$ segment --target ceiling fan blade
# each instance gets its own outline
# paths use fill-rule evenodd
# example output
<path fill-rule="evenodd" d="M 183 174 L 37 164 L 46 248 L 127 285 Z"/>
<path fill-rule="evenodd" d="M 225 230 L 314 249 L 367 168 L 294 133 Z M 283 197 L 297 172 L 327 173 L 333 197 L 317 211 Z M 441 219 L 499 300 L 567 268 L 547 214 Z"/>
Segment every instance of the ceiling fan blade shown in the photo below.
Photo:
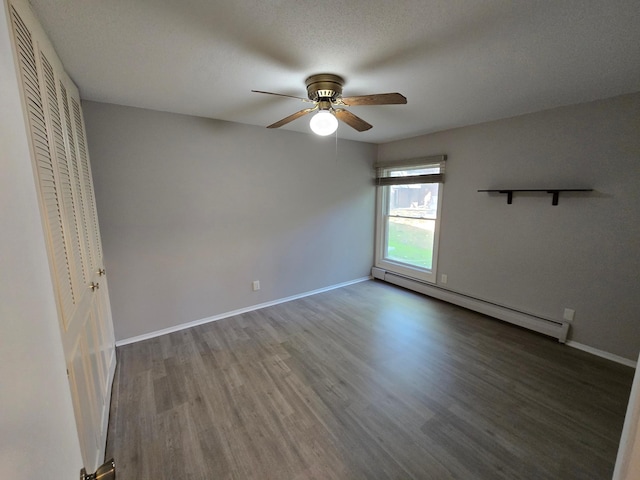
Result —
<path fill-rule="evenodd" d="M 276 93 L 263 91 L 253 90 L 250 92 L 277 96 L 291 98 L 303 101 L 309 103 L 313 103 L 313 101 L 308 99 L 309 98 L 305 98 L 289 95 Z"/>
<path fill-rule="evenodd" d="M 266 127 L 271 129 L 278 128 L 289 123 L 294 120 L 303 116 L 317 109 L 317 105 L 316 107 L 308 108 L 297 112 L 283 119 Z"/>
<path fill-rule="evenodd" d="M 348 111 L 344 109 L 335 109 L 335 115 L 337 118 L 356 130 L 362 132 L 371 129 L 372 125 L 368 123 L 359 117 Z"/>
<path fill-rule="evenodd" d="M 344 105 L 348 106 L 373 105 L 407 104 L 407 99 L 401 93 L 385 93 L 383 94 L 377 94 L 357 96 L 347 97 L 343 97 L 341 100 Z"/>

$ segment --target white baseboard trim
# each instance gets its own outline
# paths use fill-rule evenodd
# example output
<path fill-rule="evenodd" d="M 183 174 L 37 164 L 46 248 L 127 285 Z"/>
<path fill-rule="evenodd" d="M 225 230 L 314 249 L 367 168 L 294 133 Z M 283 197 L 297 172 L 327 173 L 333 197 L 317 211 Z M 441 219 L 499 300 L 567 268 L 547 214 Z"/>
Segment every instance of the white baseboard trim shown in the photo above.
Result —
<path fill-rule="evenodd" d="M 529 314 L 504 306 L 492 303 L 434 285 L 429 284 L 413 279 L 392 273 L 380 268 L 374 267 L 371 272 L 373 277 L 444 301 L 459 306 L 541 333 L 556 338 L 562 343 L 566 343 L 570 323 L 551 320 Z"/>
<path fill-rule="evenodd" d="M 609 360 L 621 364 L 634 368 L 637 368 L 637 362 L 605 351 L 601 350 L 573 341 L 567 341 L 566 345 Z"/>
<path fill-rule="evenodd" d="M 238 315 L 263 308 L 283 303 L 321 293 L 369 280 L 373 277 L 367 276 L 345 282 L 287 297 L 251 306 L 228 312 L 163 329 L 145 334 L 116 341 L 116 347 L 118 347 L 142 341 L 207 323 Z"/>

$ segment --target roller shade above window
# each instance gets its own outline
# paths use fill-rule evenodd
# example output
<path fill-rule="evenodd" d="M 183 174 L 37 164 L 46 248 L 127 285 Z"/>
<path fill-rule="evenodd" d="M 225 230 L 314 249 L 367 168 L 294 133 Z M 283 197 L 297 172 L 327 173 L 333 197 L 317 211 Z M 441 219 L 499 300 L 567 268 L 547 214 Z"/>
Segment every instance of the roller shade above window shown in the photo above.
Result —
<path fill-rule="evenodd" d="M 447 155 L 438 155 L 391 163 L 379 163 L 375 165 L 376 177 L 376 185 L 382 186 L 433 183 L 444 183 L 444 166 Z"/>

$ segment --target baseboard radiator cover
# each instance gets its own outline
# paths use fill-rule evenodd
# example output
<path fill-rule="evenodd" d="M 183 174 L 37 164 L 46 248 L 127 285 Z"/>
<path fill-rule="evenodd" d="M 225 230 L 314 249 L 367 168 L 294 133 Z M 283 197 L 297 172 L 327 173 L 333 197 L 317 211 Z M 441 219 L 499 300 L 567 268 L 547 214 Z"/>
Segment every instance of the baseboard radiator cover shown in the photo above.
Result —
<path fill-rule="evenodd" d="M 372 274 L 374 278 L 406 288 L 449 303 L 463 307 L 524 328 L 556 338 L 562 343 L 566 343 L 570 325 L 568 322 L 554 321 L 532 315 L 449 290 L 414 279 L 393 273 L 377 267 L 372 267 Z"/>

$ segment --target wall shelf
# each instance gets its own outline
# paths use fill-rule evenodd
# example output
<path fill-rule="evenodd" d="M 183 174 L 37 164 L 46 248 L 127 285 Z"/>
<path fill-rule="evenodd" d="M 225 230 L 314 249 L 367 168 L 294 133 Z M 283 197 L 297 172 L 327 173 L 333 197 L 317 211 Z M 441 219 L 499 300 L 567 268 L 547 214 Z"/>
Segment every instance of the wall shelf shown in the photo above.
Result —
<path fill-rule="evenodd" d="M 590 192 L 594 189 L 486 189 L 484 190 L 478 190 L 478 192 L 487 192 L 492 193 L 507 194 L 507 204 L 512 204 L 514 192 L 543 192 L 548 193 L 553 195 L 552 201 L 552 205 L 558 205 L 559 197 L 560 192 Z"/>

